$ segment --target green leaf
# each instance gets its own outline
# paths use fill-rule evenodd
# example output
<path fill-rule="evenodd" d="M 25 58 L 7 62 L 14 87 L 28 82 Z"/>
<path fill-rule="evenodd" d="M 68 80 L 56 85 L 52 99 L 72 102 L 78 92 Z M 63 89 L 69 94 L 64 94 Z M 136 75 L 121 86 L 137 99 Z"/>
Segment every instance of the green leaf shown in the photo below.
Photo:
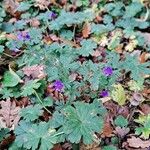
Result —
<path fill-rule="evenodd" d="M 0 45 L 0 53 L 1 55 L 4 50 L 4 46 Z"/>
<path fill-rule="evenodd" d="M 20 11 L 24 11 L 29 10 L 29 9 L 32 5 L 30 3 L 26 2 L 23 2 L 19 3 L 19 5 L 17 9 L 15 10 Z"/>
<path fill-rule="evenodd" d="M 83 47 L 80 48 L 78 53 L 83 56 L 88 56 L 94 52 L 94 50 L 97 46 L 97 44 L 93 41 L 91 39 L 85 40 L 85 39 L 81 41 L 81 46 Z"/>
<path fill-rule="evenodd" d="M 111 145 L 107 146 L 105 146 L 101 149 L 104 150 L 117 150 L 117 148 L 115 146 Z"/>
<path fill-rule="evenodd" d="M 4 139 L 2 138 L 6 138 L 9 134 L 7 133 L 9 133 L 9 129 L 5 128 L 2 128 L 2 130 L 0 125 L 0 142 Z"/>
<path fill-rule="evenodd" d="M 10 68 L 9 67 L 9 71 L 5 72 L 4 77 L 2 82 L 5 88 L 6 87 L 13 87 L 17 85 L 18 83 L 22 82 L 22 81 L 18 75 Z"/>
<path fill-rule="evenodd" d="M 138 117 L 140 118 L 133 120 L 136 122 L 142 125 L 142 127 L 138 127 L 136 128 L 136 132 L 135 133 L 139 135 L 141 134 L 141 137 L 147 139 L 149 138 L 150 134 L 150 114 L 146 115 L 142 115 Z"/>
<path fill-rule="evenodd" d="M 44 106 L 53 106 L 53 99 L 49 97 L 45 97 L 47 98 L 43 98 L 45 99 L 42 101 Z"/>
<path fill-rule="evenodd" d="M 24 108 L 21 110 L 21 114 L 20 114 L 22 118 L 23 116 L 24 120 L 28 121 L 26 122 L 33 121 L 39 118 L 39 115 L 40 117 L 43 113 L 42 106 L 38 105 L 33 105 L 35 106 L 30 105 L 32 106 L 28 106 Z"/>
<path fill-rule="evenodd" d="M 132 3 L 126 7 L 126 11 L 124 16 L 125 18 L 134 17 L 137 13 L 141 11 L 143 6 L 142 5 L 140 2 L 134 2 Z"/>
<path fill-rule="evenodd" d="M 148 67 L 150 66 L 150 62 L 143 63 L 141 64 L 138 59 L 137 56 L 132 56 L 128 54 L 127 53 L 126 58 L 123 62 L 122 65 L 122 69 L 125 69 L 127 73 L 128 72 L 131 72 L 131 75 L 130 75 L 132 79 L 138 82 L 140 81 L 138 80 L 143 80 L 143 75 L 147 75 L 150 74 L 150 69 Z"/>
<path fill-rule="evenodd" d="M 42 84 L 37 82 L 40 80 L 37 79 L 35 80 L 31 80 L 26 83 L 22 88 L 22 93 L 20 93 L 24 96 L 28 96 L 33 94 L 35 89 L 38 89 L 40 86 Z"/>
<path fill-rule="evenodd" d="M 5 88 L 0 88 L 0 94 L 1 94 L 3 99 L 9 99 L 9 98 L 14 96 L 13 93 L 12 89 L 10 89 L 3 87 Z"/>
<path fill-rule="evenodd" d="M 116 126 L 125 127 L 128 125 L 128 122 L 126 118 L 125 118 L 121 115 L 117 116 L 117 118 L 115 120 L 115 124 Z"/>
<path fill-rule="evenodd" d="M 114 101 L 118 103 L 118 104 L 122 106 L 123 105 L 124 105 L 126 101 L 126 97 L 124 89 L 121 84 L 118 84 L 114 85 L 114 87 L 115 89 L 112 91 L 111 95 Z"/>
<path fill-rule="evenodd" d="M 63 10 L 62 10 L 59 17 L 53 21 L 51 21 L 50 25 L 50 29 L 55 30 L 59 30 L 65 25 L 71 26 L 72 25 L 76 24 L 80 24 L 88 20 L 92 20 L 94 19 L 94 15 L 93 11 L 89 10 L 91 11 L 87 10 L 89 11 L 79 12 L 79 11 L 75 13 L 73 12 L 67 12 Z"/>
<path fill-rule="evenodd" d="M 57 143 L 58 135 L 60 135 L 60 133 L 57 133 L 55 129 L 51 128 L 50 128 L 48 123 L 42 122 L 38 124 L 33 124 L 22 121 L 21 121 L 17 127 L 16 126 L 15 133 L 16 137 L 15 142 L 16 143 L 18 147 L 22 147 L 28 149 L 37 150 L 38 148 L 42 150 L 48 150 L 53 148 L 53 145 Z"/>
<path fill-rule="evenodd" d="M 100 116 L 98 116 L 98 108 L 97 110 L 95 104 L 89 104 L 78 102 L 77 102 L 73 104 L 76 107 L 70 106 L 68 106 L 64 109 L 65 119 L 64 123 L 63 128 L 64 133 L 67 135 L 67 139 L 72 143 L 79 143 L 81 139 L 81 137 L 83 137 L 83 141 L 85 144 L 89 144 L 93 142 L 94 140 L 94 136 L 95 132 L 99 132 L 98 133 L 102 130 L 103 126 L 103 118 Z"/>

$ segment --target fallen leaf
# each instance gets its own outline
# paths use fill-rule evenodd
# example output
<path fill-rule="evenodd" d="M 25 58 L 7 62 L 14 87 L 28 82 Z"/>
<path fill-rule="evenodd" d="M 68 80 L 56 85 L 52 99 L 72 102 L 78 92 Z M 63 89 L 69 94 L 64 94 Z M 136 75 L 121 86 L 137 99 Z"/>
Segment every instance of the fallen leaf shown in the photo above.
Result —
<path fill-rule="evenodd" d="M 106 103 L 106 102 L 111 100 L 111 97 L 103 97 L 105 98 L 101 98 L 99 99 L 103 102 L 101 103 Z"/>
<path fill-rule="evenodd" d="M 92 144 L 88 144 L 86 145 L 82 143 L 80 145 L 80 150 L 101 150 L 100 145 L 99 147 L 99 143 L 93 142 Z"/>
<path fill-rule="evenodd" d="M 83 26 L 82 34 L 84 38 L 85 38 L 89 37 L 91 29 L 90 23 L 86 22 Z"/>
<path fill-rule="evenodd" d="M 147 100 L 149 98 L 150 100 L 150 88 L 147 89 L 146 87 L 142 92 L 145 97 L 147 97 Z"/>
<path fill-rule="evenodd" d="M 31 26 L 34 27 L 39 27 L 40 23 L 40 21 L 38 19 L 34 18 L 29 20 Z"/>
<path fill-rule="evenodd" d="M 117 111 L 118 115 L 121 115 L 125 117 L 126 119 L 128 117 L 129 113 L 129 108 L 126 106 L 122 107 L 119 107 L 118 109 L 118 113 Z"/>
<path fill-rule="evenodd" d="M 25 67 L 22 69 L 25 75 L 30 76 L 35 79 L 36 78 L 41 79 L 46 77 L 46 75 L 44 71 L 45 67 L 44 65 L 32 65 L 34 66 L 29 66 Z"/>
<path fill-rule="evenodd" d="M 92 54 L 92 56 L 97 57 L 101 56 L 101 52 L 99 50 L 95 50 Z"/>
<path fill-rule="evenodd" d="M 122 106 L 123 105 L 125 104 L 126 100 L 126 96 L 125 91 L 122 85 L 120 84 L 116 84 L 115 86 L 114 84 L 114 89 L 112 91 L 111 95 L 114 101 L 118 103 L 118 104 Z"/>
<path fill-rule="evenodd" d="M 62 150 L 62 148 L 60 144 L 56 144 L 53 148 L 52 150 Z"/>
<path fill-rule="evenodd" d="M 122 127 L 124 128 L 122 128 L 118 126 L 118 127 L 115 128 L 115 132 L 122 138 L 127 134 L 129 133 L 130 129 L 128 128 Z"/>
<path fill-rule="evenodd" d="M 144 104 L 140 106 L 142 112 L 146 115 L 150 114 L 150 105 L 146 104 Z"/>
<path fill-rule="evenodd" d="M 47 9 L 50 4 L 50 1 L 48 0 L 35 0 L 35 4 L 34 5 L 35 7 L 39 7 L 41 9 L 39 10 L 43 10 Z"/>
<path fill-rule="evenodd" d="M 28 97 L 24 97 L 18 100 L 15 100 L 17 106 L 21 107 L 25 107 L 30 104 L 29 98 Z"/>
<path fill-rule="evenodd" d="M 15 135 L 11 135 L 7 137 L 2 141 L 1 141 L 0 145 L 0 149 L 3 150 L 7 149 L 8 147 L 8 145 L 12 144 L 12 143 L 15 139 Z"/>
<path fill-rule="evenodd" d="M 0 104 L 1 108 L 0 111 L 0 115 L 3 119 L 3 121 L 5 121 L 7 127 L 12 129 L 13 130 L 14 128 L 18 123 L 20 119 L 19 112 L 21 108 L 16 106 L 16 105 L 15 101 L 11 102 L 10 100 L 5 100 L 7 101 L 1 101 Z"/>
<path fill-rule="evenodd" d="M 63 150 L 72 150 L 72 144 L 67 142 L 66 142 L 63 144 L 62 145 Z"/>
<path fill-rule="evenodd" d="M 133 137 L 129 139 L 127 139 L 127 141 L 130 147 L 139 148 L 146 148 L 150 147 L 150 140 L 143 141 L 142 139 L 134 137 Z"/>
<path fill-rule="evenodd" d="M 133 94 L 133 95 L 130 101 L 131 105 L 136 106 L 137 106 L 144 101 L 144 96 L 143 98 L 142 94 L 136 92 L 134 93 Z"/>
<path fill-rule="evenodd" d="M 16 0 L 4 0 L 4 4 L 5 10 L 11 14 L 11 15 L 15 16 L 16 10 L 18 8 L 19 4 Z"/>
<path fill-rule="evenodd" d="M 140 56 L 140 63 L 145 63 L 146 62 L 146 58 L 145 55 L 146 57 L 146 52 L 143 52 Z"/>
<path fill-rule="evenodd" d="M 102 131 L 102 137 L 110 137 L 114 134 L 111 133 L 113 133 L 113 129 L 110 123 L 111 122 L 106 122 L 105 124 L 104 122 L 104 127 Z"/>

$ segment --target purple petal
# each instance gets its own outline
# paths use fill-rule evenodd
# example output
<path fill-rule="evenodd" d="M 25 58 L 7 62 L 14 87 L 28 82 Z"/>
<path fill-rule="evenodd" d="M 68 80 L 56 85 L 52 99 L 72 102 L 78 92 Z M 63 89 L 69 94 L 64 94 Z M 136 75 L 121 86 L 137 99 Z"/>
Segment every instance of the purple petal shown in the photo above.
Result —
<path fill-rule="evenodd" d="M 63 85 L 62 81 L 58 80 L 56 80 L 53 84 L 56 91 L 61 91 L 64 87 L 64 83 Z"/>
<path fill-rule="evenodd" d="M 102 71 L 105 76 L 111 76 L 113 74 L 113 70 L 112 67 L 104 67 Z"/>
<path fill-rule="evenodd" d="M 50 12 L 49 15 L 48 15 L 50 19 L 54 19 L 58 16 L 53 12 Z"/>
<path fill-rule="evenodd" d="M 100 97 L 105 97 L 109 96 L 109 94 L 108 90 L 102 90 L 104 91 L 100 92 Z"/>
<path fill-rule="evenodd" d="M 21 40 L 25 40 L 24 39 L 22 32 L 19 32 L 17 35 L 17 39 L 23 41 Z"/>
<path fill-rule="evenodd" d="M 30 36 L 29 33 L 26 33 L 25 38 L 26 40 L 30 40 Z"/>

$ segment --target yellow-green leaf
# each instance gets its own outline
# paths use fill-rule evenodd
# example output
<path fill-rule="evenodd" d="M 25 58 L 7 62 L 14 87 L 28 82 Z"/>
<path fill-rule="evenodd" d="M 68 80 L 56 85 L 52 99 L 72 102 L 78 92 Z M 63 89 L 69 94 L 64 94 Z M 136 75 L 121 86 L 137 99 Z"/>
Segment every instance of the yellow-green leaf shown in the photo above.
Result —
<path fill-rule="evenodd" d="M 125 91 L 121 84 L 116 84 L 118 85 L 114 85 L 114 89 L 111 94 L 112 97 L 115 102 L 116 102 L 120 105 L 124 105 L 126 101 L 126 98 Z"/>

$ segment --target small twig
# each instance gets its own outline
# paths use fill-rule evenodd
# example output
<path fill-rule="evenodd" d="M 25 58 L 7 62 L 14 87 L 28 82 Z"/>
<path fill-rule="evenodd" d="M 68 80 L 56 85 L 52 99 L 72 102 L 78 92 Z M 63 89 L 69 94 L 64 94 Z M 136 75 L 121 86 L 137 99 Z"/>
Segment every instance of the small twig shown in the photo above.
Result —
<path fill-rule="evenodd" d="M 3 54 L 11 58 L 15 58 L 14 57 L 4 52 L 3 53 Z"/>

